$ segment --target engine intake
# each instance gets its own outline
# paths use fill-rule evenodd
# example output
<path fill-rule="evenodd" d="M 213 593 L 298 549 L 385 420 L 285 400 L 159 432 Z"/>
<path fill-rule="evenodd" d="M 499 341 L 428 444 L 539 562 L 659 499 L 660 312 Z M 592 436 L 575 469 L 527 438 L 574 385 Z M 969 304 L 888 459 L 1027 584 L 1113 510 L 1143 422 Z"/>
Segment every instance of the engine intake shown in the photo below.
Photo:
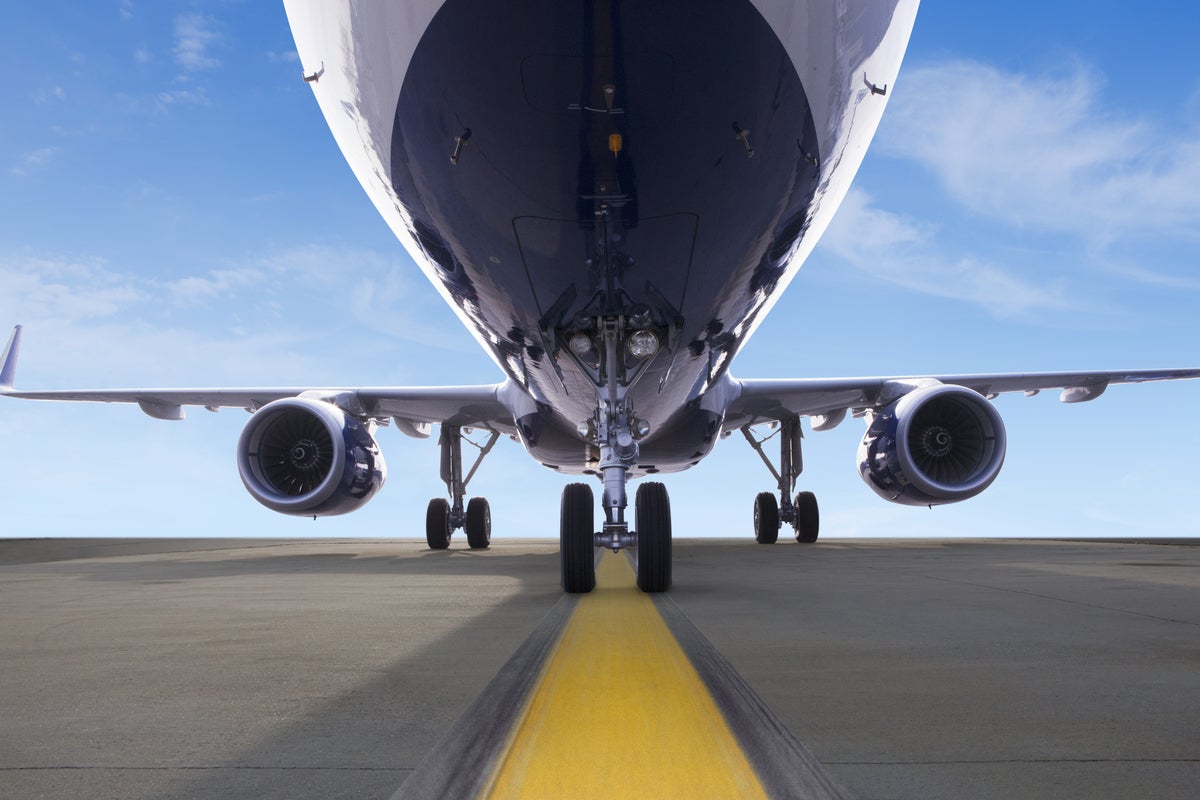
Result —
<path fill-rule="evenodd" d="M 1003 465 L 1006 446 L 1005 430 L 999 414 L 988 400 L 972 390 L 953 385 L 936 385 L 914 390 L 877 414 L 869 426 L 858 450 L 859 473 L 869 487 L 886 500 L 907 505 L 935 505 L 961 501 L 978 495 L 992 483 Z"/>
<path fill-rule="evenodd" d="M 260 503 L 277 512 L 300 516 L 333 516 L 356 510 L 372 498 L 385 482 L 386 467 L 382 454 L 366 425 L 326 402 L 304 398 L 286 398 L 268 404 L 252 415 L 239 440 L 237 457 L 240 477 L 250 494 Z"/>

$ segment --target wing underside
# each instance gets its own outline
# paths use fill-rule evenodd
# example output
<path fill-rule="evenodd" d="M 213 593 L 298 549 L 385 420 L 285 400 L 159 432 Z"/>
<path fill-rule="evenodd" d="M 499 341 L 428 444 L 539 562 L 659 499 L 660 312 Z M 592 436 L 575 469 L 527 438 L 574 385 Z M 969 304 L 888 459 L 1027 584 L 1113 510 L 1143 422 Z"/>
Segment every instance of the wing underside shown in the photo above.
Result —
<path fill-rule="evenodd" d="M 1111 385 L 1200 378 L 1200 369 L 1165 369 L 1161 370 L 1019 373 L 816 379 L 729 379 L 725 423 L 727 428 L 738 428 L 764 421 L 811 417 L 817 430 L 824 424 L 830 427 L 850 412 L 857 415 L 885 407 L 910 392 L 923 386 L 940 384 L 965 387 L 991 399 L 1000 394 L 1020 392 L 1031 395 L 1044 391 L 1060 391 L 1061 402 L 1074 403 L 1096 399 Z"/>
<path fill-rule="evenodd" d="M 521 405 L 508 383 L 467 386 L 433 387 L 398 387 L 320 388 L 304 387 L 141 389 L 70 389 L 19 391 L 13 385 L 22 329 L 17 326 L 0 360 L 0 395 L 30 400 L 137 404 L 146 414 L 159 419 L 180 420 L 185 418 L 185 407 L 198 407 L 213 411 L 223 408 L 240 408 L 252 412 L 282 398 L 303 397 L 328 401 L 354 417 L 382 421 L 395 420 L 402 429 L 418 435 L 431 424 L 448 424 L 463 427 L 484 427 L 506 433 L 515 432 L 513 404 Z"/>

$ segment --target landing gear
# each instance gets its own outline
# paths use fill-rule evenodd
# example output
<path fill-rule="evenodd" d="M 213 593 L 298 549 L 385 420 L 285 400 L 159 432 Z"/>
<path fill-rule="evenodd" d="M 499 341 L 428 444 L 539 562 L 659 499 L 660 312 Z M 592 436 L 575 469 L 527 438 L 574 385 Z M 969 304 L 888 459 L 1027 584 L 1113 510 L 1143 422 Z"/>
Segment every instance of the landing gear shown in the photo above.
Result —
<path fill-rule="evenodd" d="M 772 544 L 777 541 L 779 529 L 784 522 L 793 525 L 797 542 L 810 543 L 817 541 L 819 529 L 819 511 L 815 496 L 810 492 L 798 492 L 793 503 L 791 496 L 797 478 L 802 471 L 801 432 L 799 417 L 780 420 L 777 433 L 780 437 L 780 470 L 776 469 L 763 450 L 763 444 L 777 434 L 772 434 L 760 440 L 751 433 L 749 426 L 742 428 L 742 433 L 777 480 L 779 500 L 770 492 L 758 493 L 754 506 L 754 528 L 756 541 L 763 544 Z"/>
<path fill-rule="evenodd" d="M 443 498 L 434 498 L 428 503 L 426 519 L 426 534 L 428 546 L 434 550 L 441 550 L 449 547 L 452 531 L 450 520 L 451 509 L 447 500 Z"/>
<path fill-rule="evenodd" d="M 640 485 L 635 496 L 637 535 L 635 549 L 635 566 L 638 586 L 643 592 L 652 593 L 665 592 L 670 587 L 672 579 L 672 557 L 671 516 L 669 498 L 665 487 L 662 483 L 653 482 Z"/>
<path fill-rule="evenodd" d="M 490 506 L 485 497 L 475 497 L 470 500 L 467 506 L 464 525 L 470 549 L 485 549 L 489 547 L 491 535 L 491 525 Z"/>
<path fill-rule="evenodd" d="M 671 584 L 671 530 L 669 500 L 662 484 L 650 483 L 640 487 L 635 499 L 636 532 L 625 518 L 628 479 L 640 467 L 640 440 L 652 435 L 651 421 L 637 416 L 631 392 L 655 363 L 667 370 L 666 355 L 676 358 L 684 321 L 682 314 L 639 272 L 636 287 L 625 287 L 623 277 L 634 262 L 623 250 L 625 220 L 637 218 L 625 192 L 632 189 L 612 159 L 592 159 L 598 170 L 587 177 L 587 195 L 594 201 L 586 244 L 586 266 L 594 284 L 592 293 L 578 305 L 574 283 L 546 310 L 541 323 L 544 332 L 554 331 L 555 359 L 571 361 L 576 376 L 590 381 L 596 393 L 593 416 L 577 422 L 578 439 L 588 449 L 587 473 L 598 477 L 602 484 L 603 523 L 599 533 L 591 527 L 592 493 L 584 484 L 571 484 L 563 492 L 560 534 L 563 589 L 569 592 L 587 592 L 594 587 L 594 547 L 622 550 L 634 546 L 638 584 L 644 592 L 664 592 Z M 605 86 L 609 111 L 613 111 L 615 86 Z M 610 143 L 618 150 L 620 137 L 613 133 Z M 601 191 L 592 195 L 593 182 Z"/>
<path fill-rule="evenodd" d="M 595 587 L 596 544 L 617 549 L 633 547 L 637 585 L 645 593 L 667 592 L 672 582 L 672 537 L 670 502 L 665 485 L 655 482 L 640 485 L 635 497 L 636 533 L 617 533 L 607 523 L 608 537 L 593 532 L 594 497 L 590 485 L 575 482 L 565 487 L 562 495 L 560 523 L 560 563 L 562 588 L 569 593 L 588 593 Z"/>
<path fill-rule="evenodd" d="M 754 503 L 754 529 L 756 541 L 761 544 L 774 544 L 777 540 L 781 523 L 780 519 L 778 502 L 773 494 L 769 492 L 761 492 L 756 497 Z"/>
<path fill-rule="evenodd" d="M 492 449 L 499 437 L 499 432 L 491 431 L 485 443 L 479 444 L 466 437 L 463 428 L 443 423 L 439 440 L 441 451 L 441 476 L 451 496 L 451 501 L 435 497 L 428 505 L 426 519 L 426 536 L 429 547 L 435 550 L 448 549 L 453 531 L 461 527 L 466 530 L 469 547 L 473 549 L 485 549 L 490 545 L 491 529 L 490 507 L 487 500 L 481 497 L 472 498 L 464 509 L 466 487 L 485 457 Z M 462 460 L 462 445 L 464 441 L 480 451 L 467 475 L 463 477 Z"/>
<path fill-rule="evenodd" d="M 591 533 L 592 495 L 589 486 L 574 483 L 564 489 L 560 532 L 562 583 L 567 592 L 589 592 L 594 586 L 594 547 L 610 548 L 614 551 L 634 547 L 638 587 L 647 592 L 665 592 L 671 583 L 671 526 L 669 501 L 664 485 L 651 482 L 640 487 L 635 498 L 636 531 L 631 531 L 624 514 L 628 505 L 627 488 L 630 472 L 639 464 L 640 450 L 638 439 L 648 434 L 650 426 L 636 417 L 627 396 L 631 366 L 623 359 L 626 353 L 640 360 L 654 355 L 637 355 L 628 343 L 626 328 L 634 319 L 600 317 L 595 323 L 599 338 L 591 340 L 594 347 L 604 346 L 598 354 L 604 373 L 595 377 L 600 394 L 596 416 L 580 425 L 580 435 L 593 443 L 598 452 L 596 472 L 601 479 L 604 520 L 600 532 Z"/>
<path fill-rule="evenodd" d="M 812 492 L 799 492 L 795 500 L 795 508 L 796 518 L 793 523 L 796 534 L 796 541 L 802 543 L 813 543 L 817 541 L 819 532 L 819 512 L 816 498 Z"/>
<path fill-rule="evenodd" d="M 594 513 L 594 501 L 591 486 L 581 483 L 572 483 L 564 488 L 561 501 L 560 530 L 560 563 L 562 588 L 565 592 L 574 594 L 591 592 L 595 585 L 595 554 L 593 517 Z"/>
<path fill-rule="evenodd" d="M 663 484 L 652 482 L 640 485 L 635 497 L 636 531 L 630 531 L 624 515 L 627 505 L 626 486 L 630 469 L 637 463 L 640 448 L 630 432 L 628 407 L 623 403 L 614 405 L 601 402 L 597 440 L 600 444 L 599 464 L 603 487 L 604 524 L 601 532 L 593 532 L 593 494 L 590 486 L 578 483 L 566 486 L 562 496 L 560 527 L 560 551 L 562 586 L 567 593 L 587 593 L 595 586 L 595 547 L 611 548 L 614 552 L 633 547 L 638 588 L 647 593 L 665 592 L 671 584 L 671 518 L 669 497 Z"/>

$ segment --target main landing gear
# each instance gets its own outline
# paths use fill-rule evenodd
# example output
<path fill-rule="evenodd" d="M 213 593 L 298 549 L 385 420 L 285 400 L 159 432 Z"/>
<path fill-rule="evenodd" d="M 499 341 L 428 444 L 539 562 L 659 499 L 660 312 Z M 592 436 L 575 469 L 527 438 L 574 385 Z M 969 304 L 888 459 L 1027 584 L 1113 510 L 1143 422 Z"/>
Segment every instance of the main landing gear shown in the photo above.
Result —
<path fill-rule="evenodd" d="M 451 502 L 444 498 L 434 498 L 428 503 L 426 519 L 426 534 L 428 546 L 435 550 L 448 549 L 453 532 L 460 527 L 465 529 L 470 549 L 485 549 L 490 546 L 491 528 L 490 507 L 485 497 L 472 497 L 464 508 L 466 487 L 481 463 L 499 438 L 499 432 L 491 431 L 487 440 L 482 445 L 466 438 L 461 427 L 443 424 L 438 444 L 441 449 L 441 476 L 451 496 Z M 481 451 L 464 479 L 462 465 L 462 445 L 464 441 Z"/>
<path fill-rule="evenodd" d="M 817 542 L 819 531 L 819 511 L 817 501 L 812 492 L 803 491 L 796 494 L 793 502 L 791 496 L 797 478 L 802 471 L 801 431 L 799 418 L 780 420 L 778 430 L 762 439 L 755 439 L 748 426 L 741 429 L 748 442 L 764 462 L 778 482 L 779 499 L 771 492 L 760 492 L 754 500 L 754 528 L 756 541 L 763 544 L 776 543 L 782 523 L 789 523 L 794 527 L 796 541 L 802 543 Z M 763 448 L 765 442 L 776 435 L 781 439 L 780 469 L 776 470 Z"/>

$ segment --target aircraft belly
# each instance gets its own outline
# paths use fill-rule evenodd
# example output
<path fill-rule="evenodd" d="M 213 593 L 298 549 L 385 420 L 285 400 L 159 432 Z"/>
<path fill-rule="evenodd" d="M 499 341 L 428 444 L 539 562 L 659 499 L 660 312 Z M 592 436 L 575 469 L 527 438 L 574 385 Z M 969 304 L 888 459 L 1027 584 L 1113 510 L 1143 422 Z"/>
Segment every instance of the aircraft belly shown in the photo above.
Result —
<path fill-rule="evenodd" d="M 667 303 L 684 318 L 681 334 L 638 387 L 647 413 L 658 407 L 659 424 L 729 360 L 746 325 L 784 275 L 818 185 L 820 149 L 806 95 L 790 56 L 750 2 L 615 4 L 595 19 L 602 4 L 544 2 L 498 12 L 485 0 L 449 0 L 432 20 L 414 53 L 397 102 L 389 160 L 393 190 L 411 216 L 411 233 L 437 267 L 435 274 L 508 373 L 565 414 L 585 420 L 594 409 L 595 395 L 563 375 L 577 369 L 568 359 L 553 357 L 554 342 L 542 332 L 545 316 L 564 295 L 572 299 L 556 311 L 566 319 L 586 304 L 603 282 L 596 252 L 596 212 L 602 202 L 616 209 L 623 223 L 621 284 L 634 302 Z M 598 81 L 615 87 L 611 110 L 593 87 Z M 668 365 L 670 398 L 658 397 Z M 619 151 L 607 147 L 613 132 L 620 136 Z M 596 31 L 608 25 L 608 39 Z"/>
<path fill-rule="evenodd" d="M 642 442 L 640 462 L 628 472 L 631 478 L 681 471 L 697 464 L 715 445 L 720 432 L 720 416 L 690 405 L 680 410 L 652 436 Z M 580 440 L 572 426 L 558 414 L 541 414 L 533 427 L 522 426 L 522 441 L 529 453 L 544 466 L 564 474 L 597 475 L 600 455 L 598 449 Z"/>
<path fill-rule="evenodd" d="M 697 411 L 699 397 L 717 380 L 799 267 L 847 189 L 884 105 L 869 81 L 893 81 L 917 4 L 912 0 L 821 2 L 667 0 L 653 4 L 606 0 L 498 4 L 477 0 L 396 4 L 363 0 L 345 5 L 286 0 L 304 68 L 336 139 L 368 194 L 418 264 L 497 363 L 568 433 L 595 411 L 596 395 L 589 376 L 561 351 L 553 329 L 582 310 L 612 275 L 631 303 L 646 303 L 679 321 L 671 339 L 629 393 L 639 417 L 680 440 L 705 427 L 679 422 Z M 702 440 L 657 445 L 676 462 L 704 449 Z M 617 232 L 605 240 L 596 219 L 611 214 Z M 597 250 L 602 243 L 617 252 L 616 267 Z M 570 457 L 582 468 L 580 440 Z"/>

